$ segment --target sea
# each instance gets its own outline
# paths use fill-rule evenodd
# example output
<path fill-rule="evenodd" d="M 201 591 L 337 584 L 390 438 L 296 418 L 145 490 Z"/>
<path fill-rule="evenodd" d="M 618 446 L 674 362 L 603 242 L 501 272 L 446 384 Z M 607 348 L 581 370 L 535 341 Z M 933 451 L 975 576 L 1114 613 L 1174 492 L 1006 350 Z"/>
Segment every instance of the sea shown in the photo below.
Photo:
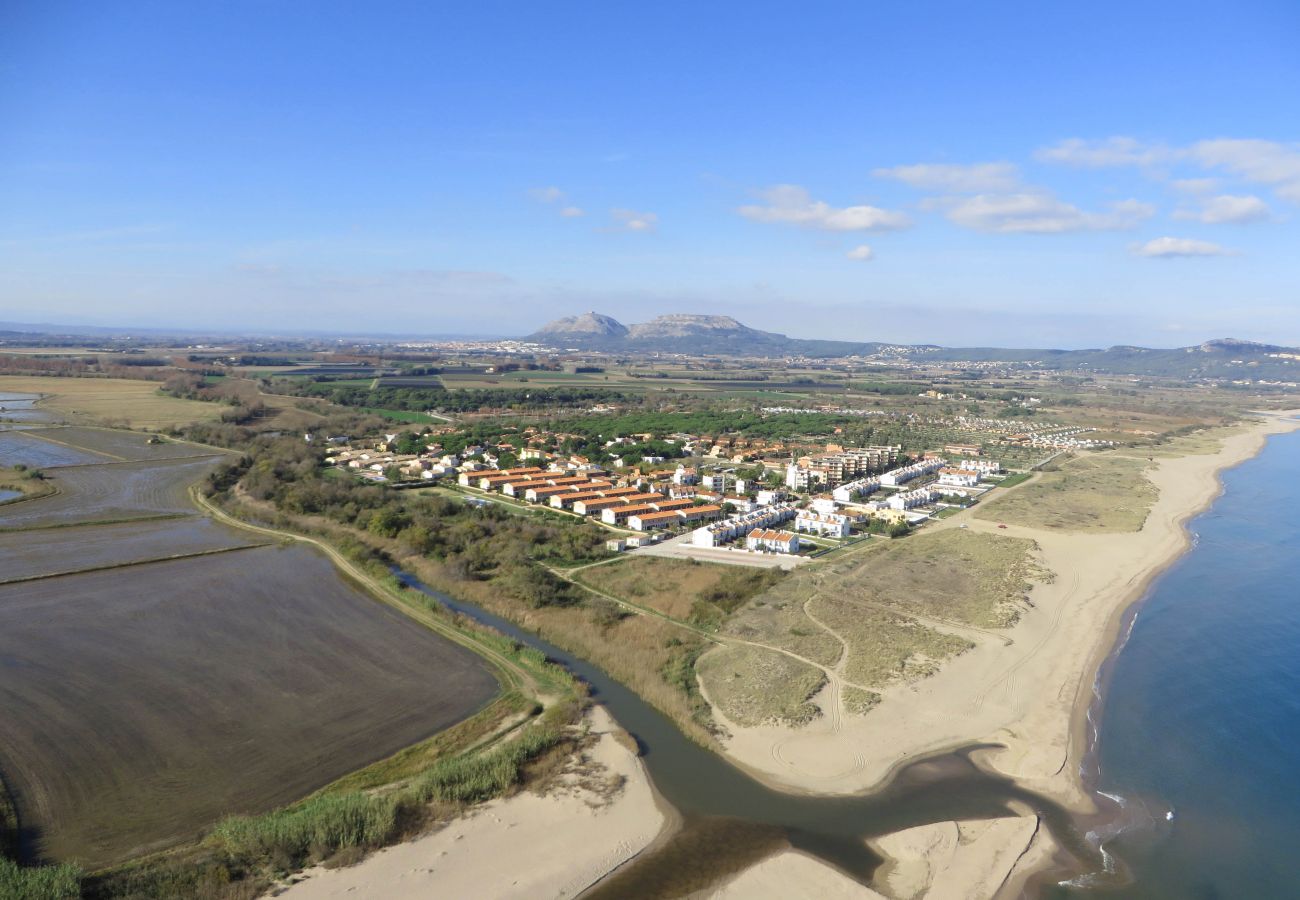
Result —
<path fill-rule="evenodd" d="M 1223 474 L 1224 492 L 1208 510 L 1189 523 L 1194 547 L 1155 582 L 1131 622 L 1127 638 L 1099 683 L 1099 700 L 1092 712 L 1098 740 L 1083 774 L 1107 809 L 1109 821 L 1099 823 L 1089 836 L 1103 848 L 1107 869 L 1046 891 L 1051 898 L 1251 898 L 1300 898 L 1300 477 L 1300 431 L 1271 437 L 1260 455 Z"/>

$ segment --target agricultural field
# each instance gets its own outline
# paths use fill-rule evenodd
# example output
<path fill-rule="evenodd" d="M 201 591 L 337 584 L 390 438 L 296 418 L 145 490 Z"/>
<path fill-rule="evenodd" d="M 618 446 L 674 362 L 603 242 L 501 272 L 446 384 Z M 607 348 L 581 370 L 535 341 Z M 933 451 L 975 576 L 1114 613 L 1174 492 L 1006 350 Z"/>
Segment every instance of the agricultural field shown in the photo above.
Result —
<path fill-rule="evenodd" d="M 134 432 L 81 426 L 29 428 L 22 432 L 22 436 L 93 453 L 105 458 L 97 461 L 137 461 L 185 458 L 213 454 L 211 449 L 184 442 Z"/>
<path fill-rule="evenodd" d="M 496 680 L 476 656 L 411 623 L 341 579 L 326 558 L 301 546 L 257 548 L 0 586 L 0 720 L 0 767 L 30 837 L 28 855 L 100 866 L 193 837 L 203 827 L 230 813 L 257 813 L 293 801 L 324 784 L 426 738 L 471 713 L 496 694 Z"/>
<path fill-rule="evenodd" d="M 204 458 L 71 466 L 47 470 L 45 483 L 55 488 L 55 494 L 0 505 L 0 531 L 171 516 L 193 515 L 195 511 L 188 497 L 188 488 L 219 462 L 220 456 Z"/>
<path fill-rule="evenodd" d="M 0 460 L 7 466 L 25 466 L 30 469 L 41 469 L 65 466 L 75 466 L 111 462 L 115 460 L 112 456 L 53 441 L 44 440 L 27 431 L 0 431 Z"/>
<path fill-rule="evenodd" d="M 1150 464 L 1146 459 L 1107 454 L 1090 454 L 1048 464 L 1036 479 L 979 507 L 975 514 L 977 518 L 1059 531 L 1102 532 L 1132 532 L 1140 530 L 1157 495 L 1157 490 L 1143 474 Z"/>
<path fill-rule="evenodd" d="M 14 376 L 0 376 L 0 393 L 39 394 L 44 396 L 37 408 L 49 411 L 55 418 L 75 422 L 110 423 L 155 430 L 197 422 L 212 421 L 219 418 L 221 410 L 218 405 L 173 397 L 160 393 L 158 382 L 90 377 Z"/>
<path fill-rule="evenodd" d="M 0 584 L 56 574 L 62 574 L 186 555 L 206 553 L 260 544 L 266 542 L 249 533 L 217 525 L 207 518 L 191 516 L 179 520 L 126 522 L 110 525 L 94 525 L 0 532 Z"/>

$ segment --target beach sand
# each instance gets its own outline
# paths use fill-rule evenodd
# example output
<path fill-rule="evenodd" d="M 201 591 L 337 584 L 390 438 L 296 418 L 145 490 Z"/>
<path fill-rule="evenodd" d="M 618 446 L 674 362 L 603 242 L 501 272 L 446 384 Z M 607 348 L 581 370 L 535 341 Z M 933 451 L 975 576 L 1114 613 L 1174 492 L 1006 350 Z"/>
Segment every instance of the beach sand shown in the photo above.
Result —
<path fill-rule="evenodd" d="M 658 836 L 668 820 L 635 753 L 615 737 L 619 727 L 602 707 L 596 706 L 588 713 L 592 732 L 600 736 L 585 756 L 601 770 L 586 775 L 566 774 L 561 783 L 543 795 L 527 792 L 490 802 L 438 830 L 374 854 L 349 868 L 312 868 L 274 896 L 303 900 L 343 897 L 424 898 L 432 897 L 535 898 L 571 897 L 640 852 Z M 598 782 L 623 783 L 610 797 Z"/>
<path fill-rule="evenodd" d="M 1003 635 L 1012 641 L 966 633 L 978 646 L 948 663 L 933 677 L 885 689 L 881 704 L 865 716 L 823 717 L 804 728 L 740 726 L 727 722 L 726 755 L 755 775 L 781 788 L 819 794 L 857 794 L 879 785 L 898 766 L 917 757 L 972 743 L 996 743 L 1004 746 L 976 754 L 980 764 L 1083 814 L 1095 810 L 1079 779 L 1080 764 L 1089 744 L 1086 715 L 1097 670 L 1115 645 L 1124 610 L 1143 596 L 1151 580 L 1191 546 L 1185 522 L 1208 506 L 1221 491 L 1219 473 L 1259 453 L 1268 435 L 1300 427 L 1288 414 L 1267 416 L 1229 436 L 1218 453 L 1157 459 L 1147 474 L 1160 492 L 1141 531 L 1134 533 L 1069 533 L 1009 526 L 965 516 L 929 527 L 954 527 L 962 520 L 972 529 L 1037 540 L 1045 566 L 1057 574 L 1053 582 L 1032 588 L 1033 609 Z M 1007 896 L 1051 856 L 1044 828 L 1032 847 L 1021 847 L 1002 890 Z M 890 896 L 962 896 L 941 892 L 946 876 L 939 871 L 932 886 L 919 894 L 890 889 Z M 919 865 L 914 849 L 897 856 L 897 871 Z M 900 849 L 887 838 L 881 848 L 892 858 Z M 1020 829 L 1011 829 L 1005 837 L 1010 845 L 1020 841 Z M 976 885 L 975 873 L 968 871 L 961 877 Z"/>
<path fill-rule="evenodd" d="M 1300 427 L 1288 414 L 1264 417 L 1227 438 L 1218 453 L 1157 459 L 1147 475 L 1160 491 L 1141 532 L 1110 534 L 1061 533 L 963 517 L 929 527 L 954 527 L 962 520 L 971 528 L 1037 540 L 1044 565 L 1056 574 L 1055 581 L 1032 588 L 1033 608 L 1001 636 L 975 637 L 978 645 L 921 682 L 891 687 L 868 716 L 824 717 L 805 728 L 739 727 L 715 712 L 730 732 L 724 751 L 733 762 L 775 787 L 816 794 L 856 794 L 878 786 L 898 766 L 922 756 L 977 742 L 1003 745 L 975 755 L 980 764 L 1083 813 L 1095 811 L 1079 780 L 1080 762 L 1089 744 L 1086 716 L 1096 672 L 1116 643 L 1124 610 L 1144 595 L 1150 581 L 1187 549 L 1191 539 L 1183 525 L 1219 495 L 1219 472 L 1257 454 L 1268 435 Z M 593 728 L 603 734 L 589 755 L 627 783 L 611 801 L 575 786 L 542 796 L 527 793 L 490 803 L 440 830 L 379 853 L 346 870 L 312 869 L 285 893 L 299 900 L 343 896 L 422 897 L 426 896 L 571 897 L 648 846 L 670 824 L 637 757 L 612 736 L 617 727 L 602 708 L 591 712 Z M 869 888 L 816 859 L 790 849 L 771 856 L 699 897 L 936 900 L 1019 896 L 1031 875 L 1052 863 L 1058 848 L 1034 814 L 985 821 L 938 823 L 884 836 L 872 844 L 887 859 Z"/>

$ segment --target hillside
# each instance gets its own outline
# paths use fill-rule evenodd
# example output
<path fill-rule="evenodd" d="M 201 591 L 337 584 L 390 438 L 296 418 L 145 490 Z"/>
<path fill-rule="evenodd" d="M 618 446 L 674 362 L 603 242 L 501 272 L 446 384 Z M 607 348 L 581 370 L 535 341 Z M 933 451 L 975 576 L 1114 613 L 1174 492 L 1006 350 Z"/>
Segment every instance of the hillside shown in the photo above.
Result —
<path fill-rule="evenodd" d="M 768 357 L 799 356 L 825 358 L 861 356 L 904 362 L 1004 364 L 1057 371 L 1094 371 L 1098 373 L 1197 378 L 1300 381 L 1300 349 L 1226 338 L 1181 348 L 1150 348 L 1122 345 L 1105 348 L 1067 350 L 1044 348 L 947 348 L 934 345 L 907 345 L 791 338 L 783 334 L 753 329 L 728 316 L 685 314 L 661 315 L 645 323 L 625 325 L 606 315 L 593 312 L 554 320 L 526 339 L 560 348 L 574 348 L 610 352 L 668 353 Z"/>

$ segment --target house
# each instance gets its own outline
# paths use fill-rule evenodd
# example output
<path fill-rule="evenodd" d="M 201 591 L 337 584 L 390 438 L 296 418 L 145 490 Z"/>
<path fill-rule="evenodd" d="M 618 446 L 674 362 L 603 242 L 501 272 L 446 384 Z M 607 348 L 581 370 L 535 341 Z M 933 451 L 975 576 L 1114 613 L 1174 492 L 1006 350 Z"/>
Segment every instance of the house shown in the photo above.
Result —
<path fill-rule="evenodd" d="M 679 465 L 676 469 L 672 477 L 673 483 L 679 485 L 694 485 L 699 483 L 699 476 L 696 469 Z"/>
<path fill-rule="evenodd" d="M 756 501 L 760 507 L 777 504 L 786 499 L 786 492 L 779 489 L 765 489 L 757 492 L 756 497 Z"/>
<path fill-rule="evenodd" d="M 622 539 L 613 539 L 606 542 L 606 550 L 613 552 L 622 552 L 626 546 L 626 542 Z"/>
<path fill-rule="evenodd" d="M 795 519 L 795 525 L 796 531 L 816 534 L 823 536 L 839 538 L 847 538 L 851 532 L 851 521 L 848 516 L 836 514 L 823 514 L 808 510 L 801 510 Z"/>
<path fill-rule="evenodd" d="M 943 486 L 966 487 L 973 487 L 978 484 L 980 473 L 976 471 L 964 469 L 946 467 L 939 470 L 938 484 Z"/>
<path fill-rule="evenodd" d="M 827 515 L 834 514 L 838 508 L 838 504 L 835 499 L 824 497 L 816 497 L 809 503 L 812 510 L 820 514 Z"/>
<path fill-rule="evenodd" d="M 789 554 L 798 552 L 800 545 L 799 537 L 791 532 L 763 529 L 750 532 L 746 537 L 746 549 L 759 552 L 769 552 Z"/>
<path fill-rule="evenodd" d="M 934 458 L 920 461 L 885 473 L 880 476 L 880 485 L 897 487 L 918 477 L 932 473 L 946 466 L 946 461 L 941 458 Z"/>
<path fill-rule="evenodd" d="M 926 488 L 921 488 L 912 491 L 896 493 L 885 501 L 888 508 L 896 510 L 906 510 L 935 501 L 939 495 Z"/>
<path fill-rule="evenodd" d="M 692 535 L 692 544 L 701 547 L 715 547 L 745 536 L 753 530 L 784 522 L 795 517 L 797 509 L 791 504 L 765 507 L 712 524 L 695 530 Z"/>
<path fill-rule="evenodd" d="M 851 503 L 876 491 L 880 486 L 880 479 L 872 477 L 848 482 L 833 489 L 831 493 L 834 500 L 843 503 Z"/>
<path fill-rule="evenodd" d="M 636 531 L 646 531 L 654 529 L 670 527 L 679 524 L 682 520 L 677 511 L 647 511 L 630 516 L 627 521 L 630 528 Z"/>

